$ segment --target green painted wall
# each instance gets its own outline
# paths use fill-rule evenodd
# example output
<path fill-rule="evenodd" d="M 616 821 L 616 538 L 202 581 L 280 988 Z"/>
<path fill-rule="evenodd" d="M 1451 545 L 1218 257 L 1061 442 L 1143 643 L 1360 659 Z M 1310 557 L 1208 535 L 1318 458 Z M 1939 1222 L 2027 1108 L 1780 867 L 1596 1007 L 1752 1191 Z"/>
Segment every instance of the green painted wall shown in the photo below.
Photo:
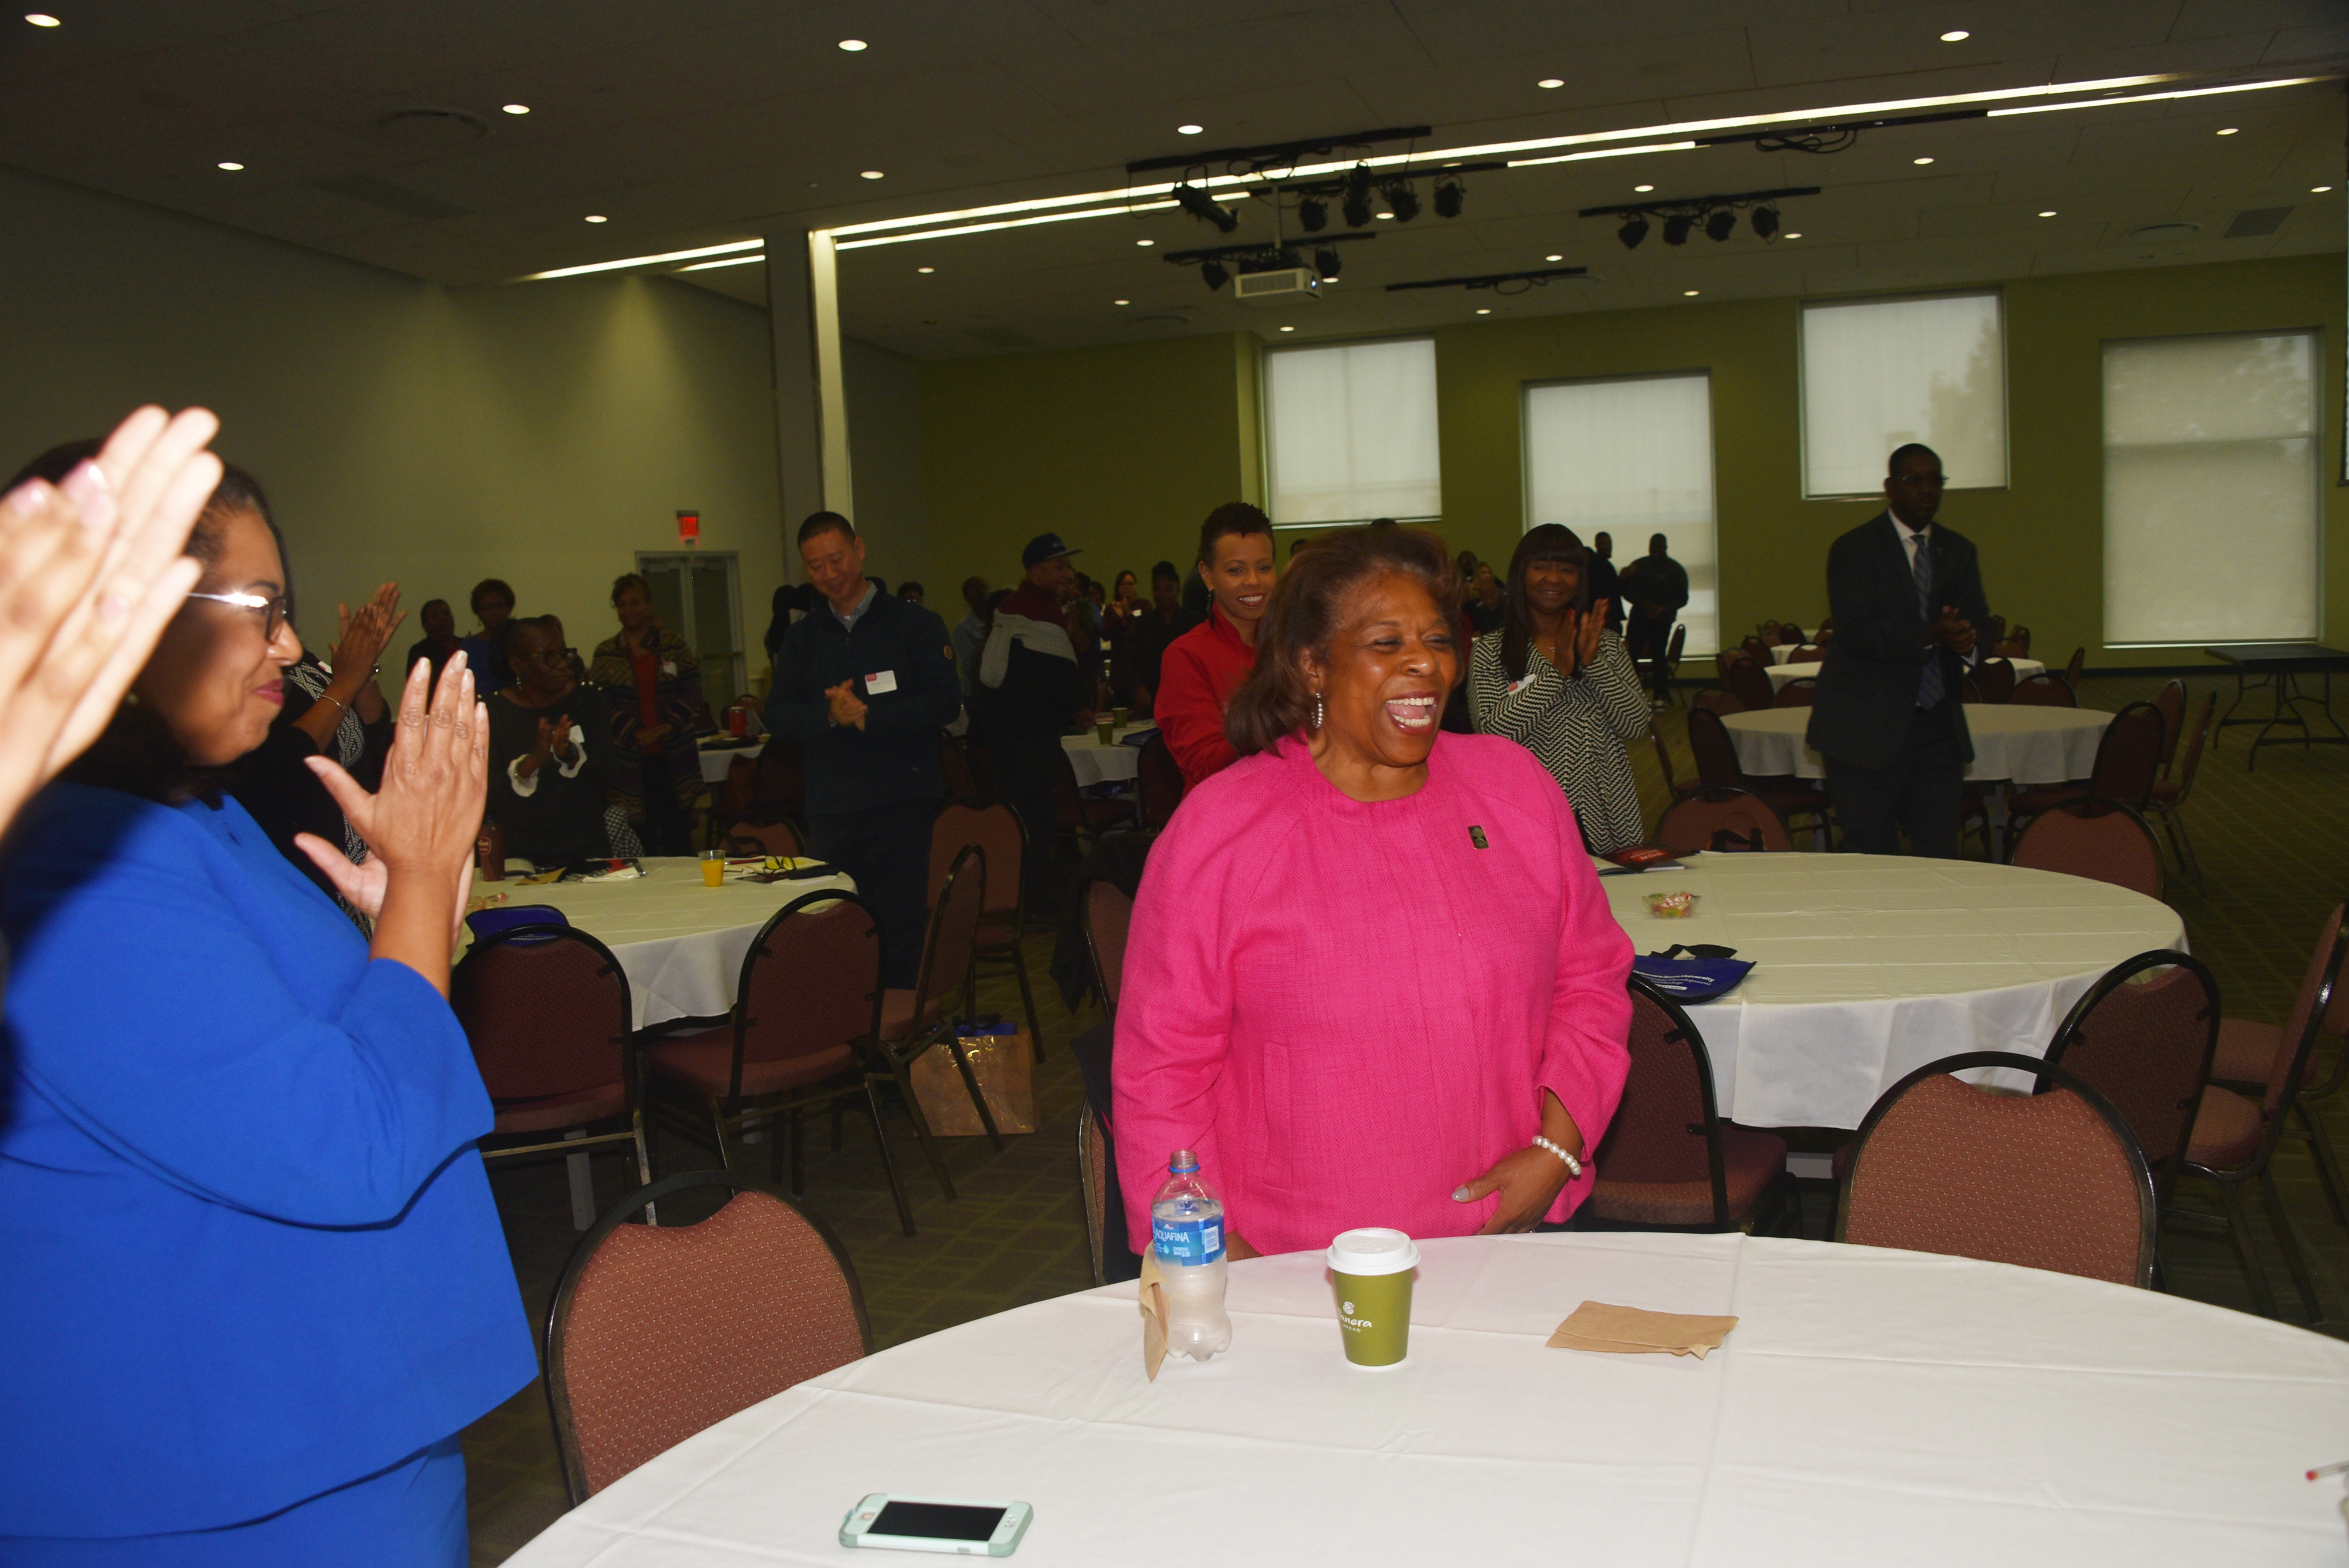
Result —
<path fill-rule="evenodd" d="M 1244 333 L 1118 348 L 933 363 L 923 367 L 923 428 L 934 576 L 952 580 L 975 568 L 999 585 L 1016 569 L 1019 543 L 1049 526 L 1088 546 L 1087 568 L 1133 566 L 1187 552 L 1186 529 L 1220 500 L 1261 497 L 1255 337 Z M 1980 545 L 1993 607 L 2034 629 L 2034 649 L 2059 663 L 2078 644 L 2104 665 L 2188 662 L 2186 652 L 2103 649 L 2100 343 L 2108 338 L 2315 327 L 2323 328 L 2328 636 L 2349 637 L 2349 494 L 2340 485 L 2344 258 L 2333 255 L 2023 279 L 2006 282 L 2011 488 L 1951 493 L 1940 515 Z M 1724 628 L 1735 630 L 1790 614 L 1811 623 L 1825 613 L 1824 557 L 1828 542 L 1877 510 L 1871 504 L 1800 498 L 1797 300 L 1785 298 L 1466 325 L 1437 332 L 1446 541 L 1506 560 L 1523 525 L 1520 390 L 1529 381 L 1702 369 L 1712 374 Z"/>
<path fill-rule="evenodd" d="M 926 476 L 931 585 L 957 584 L 974 572 L 999 588 L 1018 581 L 1021 545 L 1037 534 L 1053 530 L 1084 551 L 1077 565 L 1106 584 L 1123 568 L 1144 576 L 1158 558 L 1184 566 L 1195 555 L 1197 525 L 1217 504 L 1261 494 L 1255 457 L 1254 339 L 1250 335 L 1214 335 L 1116 347 L 926 363 L 923 368 L 921 452 Z"/>

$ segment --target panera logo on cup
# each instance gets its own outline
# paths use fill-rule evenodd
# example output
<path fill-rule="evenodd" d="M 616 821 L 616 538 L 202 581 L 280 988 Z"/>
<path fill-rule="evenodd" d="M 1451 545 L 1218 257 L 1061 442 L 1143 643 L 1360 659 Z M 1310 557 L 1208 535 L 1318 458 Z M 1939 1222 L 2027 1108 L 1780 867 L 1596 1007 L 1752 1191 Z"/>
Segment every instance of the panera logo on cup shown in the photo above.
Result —
<path fill-rule="evenodd" d="M 1411 1295 L 1419 1255 L 1415 1243 L 1402 1231 L 1382 1228 L 1365 1228 L 1344 1232 L 1335 1239 L 1327 1254 L 1345 1355 L 1350 1364 L 1369 1368 L 1402 1364 L 1407 1355 Z"/>

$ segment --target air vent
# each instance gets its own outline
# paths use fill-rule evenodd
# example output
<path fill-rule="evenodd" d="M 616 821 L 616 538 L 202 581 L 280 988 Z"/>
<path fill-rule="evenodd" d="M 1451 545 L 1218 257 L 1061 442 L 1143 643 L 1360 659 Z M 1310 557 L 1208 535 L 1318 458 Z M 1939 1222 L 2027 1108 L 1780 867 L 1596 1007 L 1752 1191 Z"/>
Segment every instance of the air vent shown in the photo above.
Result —
<path fill-rule="evenodd" d="M 412 107 L 392 110 L 376 119 L 374 127 L 388 137 L 409 147 L 440 149 L 466 146 L 485 137 L 491 129 L 486 121 L 464 110 L 445 108 Z"/>
<path fill-rule="evenodd" d="M 2187 221 L 2171 221 L 2143 225 L 2129 232 L 2129 238 L 2136 241 L 2154 243 L 2176 242 L 2191 238 L 2200 232 L 2201 224 Z"/>
<path fill-rule="evenodd" d="M 471 210 L 362 173 L 314 182 L 316 188 L 408 216 L 429 220 L 441 220 L 471 215 Z"/>
<path fill-rule="evenodd" d="M 1234 298 L 1242 305 L 1268 301 L 1286 305 L 1319 298 L 1319 277 L 1312 268 L 1294 267 L 1255 273 L 1243 273 L 1233 280 Z"/>
<path fill-rule="evenodd" d="M 2276 233 L 2294 209 L 2290 206 L 2240 211 L 2220 237 L 2226 239 L 2269 236 Z"/>
<path fill-rule="evenodd" d="M 1140 314 L 1126 318 L 1130 327 L 1155 329 L 1174 328 L 1186 328 L 1194 325 L 1196 319 L 1195 313 L 1186 308 L 1177 306 Z"/>

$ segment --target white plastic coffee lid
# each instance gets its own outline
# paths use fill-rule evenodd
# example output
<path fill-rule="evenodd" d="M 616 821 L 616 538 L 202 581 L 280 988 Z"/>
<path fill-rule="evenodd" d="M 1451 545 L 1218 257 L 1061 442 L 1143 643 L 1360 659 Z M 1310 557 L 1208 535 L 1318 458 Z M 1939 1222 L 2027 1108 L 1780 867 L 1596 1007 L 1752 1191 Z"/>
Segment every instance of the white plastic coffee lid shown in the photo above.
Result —
<path fill-rule="evenodd" d="M 1348 1231 L 1336 1237 L 1326 1254 L 1328 1265 L 1333 1272 L 1353 1275 L 1372 1276 L 1406 1272 L 1418 1265 L 1421 1257 L 1413 1238 L 1398 1230 L 1372 1227 Z"/>

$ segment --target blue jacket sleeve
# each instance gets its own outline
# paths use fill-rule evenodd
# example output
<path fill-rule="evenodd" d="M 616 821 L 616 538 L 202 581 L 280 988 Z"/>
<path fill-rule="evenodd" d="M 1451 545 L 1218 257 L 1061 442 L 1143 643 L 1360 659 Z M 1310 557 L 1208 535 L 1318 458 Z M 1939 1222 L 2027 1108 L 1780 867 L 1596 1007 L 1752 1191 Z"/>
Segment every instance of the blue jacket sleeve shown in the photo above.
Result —
<path fill-rule="evenodd" d="M 266 883 L 242 892 L 204 862 L 202 831 L 162 808 L 150 808 L 97 868 L 30 867 L 48 898 L 12 898 L 10 929 L 19 947 L 18 988 L 9 1000 L 26 1082 L 94 1140 L 159 1179 L 207 1199 L 288 1223 L 323 1227 L 374 1226 L 395 1220 L 437 1170 L 491 1129 L 493 1116 L 460 1024 L 438 992 L 406 965 L 367 959 L 353 930 L 329 909 L 309 889 Z M 104 952 L 136 958 L 108 966 L 103 993 L 73 983 L 73 971 Z"/>
<path fill-rule="evenodd" d="M 935 613 L 916 607 L 909 617 L 895 671 L 906 700 L 871 707 L 865 723 L 866 733 L 878 739 L 936 732 L 953 722 L 962 705 L 951 646 L 943 622 Z"/>

